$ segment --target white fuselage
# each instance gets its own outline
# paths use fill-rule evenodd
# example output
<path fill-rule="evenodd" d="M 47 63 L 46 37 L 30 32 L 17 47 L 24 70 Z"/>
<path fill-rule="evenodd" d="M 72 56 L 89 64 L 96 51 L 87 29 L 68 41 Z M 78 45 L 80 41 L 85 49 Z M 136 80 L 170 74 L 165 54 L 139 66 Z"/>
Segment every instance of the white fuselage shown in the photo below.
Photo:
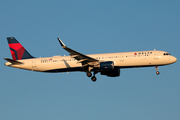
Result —
<path fill-rule="evenodd" d="M 142 67 L 167 65 L 176 62 L 177 59 L 174 56 L 168 55 L 163 54 L 168 52 L 162 51 L 158 51 L 154 50 L 156 51 L 147 51 L 127 52 L 114 53 L 102 54 L 96 54 L 86 55 L 88 56 L 96 59 L 103 62 L 104 61 L 112 61 L 114 62 L 114 66 L 120 68 Z M 74 59 L 73 57 L 69 56 L 52 56 L 54 57 L 37 58 L 18 60 L 18 61 L 23 63 L 24 64 L 14 65 L 9 62 L 6 62 L 5 65 L 17 68 L 35 71 L 44 72 L 60 72 L 79 71 L 84 71 L 81 63 Z"/>

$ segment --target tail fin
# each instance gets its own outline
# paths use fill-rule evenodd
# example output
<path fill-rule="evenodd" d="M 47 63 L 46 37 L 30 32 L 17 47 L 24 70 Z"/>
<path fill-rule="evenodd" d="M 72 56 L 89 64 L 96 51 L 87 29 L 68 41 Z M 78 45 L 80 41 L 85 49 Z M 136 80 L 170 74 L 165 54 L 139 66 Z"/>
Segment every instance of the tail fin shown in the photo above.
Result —
<path fill-rule="evenodd" d="M 7 37 L 8 42 L 10 50 L 13 60 L 19 60 L 23 59 L 34 58 L 34 57 L 30 55 L 24 47 L 13 37 Z"/>

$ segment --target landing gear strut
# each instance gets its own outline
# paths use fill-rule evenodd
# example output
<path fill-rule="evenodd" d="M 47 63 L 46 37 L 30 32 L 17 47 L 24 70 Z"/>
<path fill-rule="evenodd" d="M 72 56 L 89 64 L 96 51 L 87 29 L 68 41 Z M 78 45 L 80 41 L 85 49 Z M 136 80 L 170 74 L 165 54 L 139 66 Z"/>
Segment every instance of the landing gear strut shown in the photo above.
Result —
<path fill-rule="evenodd" d="M 158 70 L 158 66 L 154 67 L 156 68 L 156 74 L 159 75 L 160 73 Z"/>
<path fill-rule="evenodd" d="M 88 68 L 88 72 L 85 74 L 89 77 L 93 76 L 92 75 L 91 70 L 94 68 L 90 67 Z"/>

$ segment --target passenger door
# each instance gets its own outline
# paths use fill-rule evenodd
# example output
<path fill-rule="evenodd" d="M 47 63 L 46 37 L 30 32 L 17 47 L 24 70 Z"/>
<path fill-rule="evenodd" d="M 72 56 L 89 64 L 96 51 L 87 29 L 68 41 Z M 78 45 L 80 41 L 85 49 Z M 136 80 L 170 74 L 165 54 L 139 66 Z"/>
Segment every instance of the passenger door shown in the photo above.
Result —
<path fill-rule="evenodd" d="M 32 60 L 32 68 L 36 68 L 36 61 L 34 60 Z"/>

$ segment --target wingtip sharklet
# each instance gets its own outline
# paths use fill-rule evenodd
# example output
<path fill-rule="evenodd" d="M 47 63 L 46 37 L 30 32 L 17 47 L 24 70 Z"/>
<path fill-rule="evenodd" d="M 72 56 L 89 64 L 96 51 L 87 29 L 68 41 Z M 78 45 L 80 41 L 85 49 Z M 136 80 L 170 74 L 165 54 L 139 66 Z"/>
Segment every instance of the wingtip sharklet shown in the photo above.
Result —
<path fill-rule="evenodd" d="M 62 47 L 65 47 L 65 45 L 61 40 L 60 38 L 57 38 L 59 42 Z"/>

